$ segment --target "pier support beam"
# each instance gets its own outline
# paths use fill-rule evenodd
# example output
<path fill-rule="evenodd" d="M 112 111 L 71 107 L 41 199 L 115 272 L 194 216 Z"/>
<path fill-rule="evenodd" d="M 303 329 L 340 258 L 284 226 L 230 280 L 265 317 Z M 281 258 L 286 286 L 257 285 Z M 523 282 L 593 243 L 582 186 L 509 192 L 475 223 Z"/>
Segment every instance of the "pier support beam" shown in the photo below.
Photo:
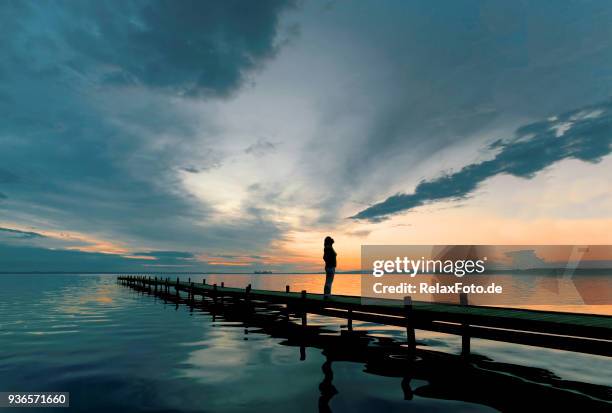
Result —
<path fill-rule="evenodd" d="M 251 302 L 250 293 L 252 288 L 251 284 L 248 284 L 245 289 L 245 305 L 246 311 L 251 311 Z"/>
<path fill-rule="evenodd" d="M 307 320 L 306 301 L 306 294 L 307 294 L 306 290 L 302 290 L 301 293 L 301 323 L 303 327 L 307 326 Z"/>
<path fill-rule="evenodd" d="M 288 322 L 289 322 L 290 318 L 290 307 L 288 302 L 286 305 L 285 303 L 285 321 Z M 290 286 L 288 285 L 286 285 L 285 292 L 288 293 L 290 292 Z"/>
<path fill-rule="evenodd" d="M 404 296 L 404 311 L 406 326 L 407 339 L 408 349 L 411 354 L 414 354 L 416 350 L 416 342 L 414 326 L 413 319 L 413 314 L 412 301 L 411 296 Z"/>
<path fill-rule="evenodd" d="M 469 324 L 465 321 L 462 325 L 462 348 L 461 355 L 464 357 L 468 357 L 470 353 L 470 345 Z M 467 293 L 460 293 L 460 305 L 464 306 L 468 306 L 468 297 Z"/>

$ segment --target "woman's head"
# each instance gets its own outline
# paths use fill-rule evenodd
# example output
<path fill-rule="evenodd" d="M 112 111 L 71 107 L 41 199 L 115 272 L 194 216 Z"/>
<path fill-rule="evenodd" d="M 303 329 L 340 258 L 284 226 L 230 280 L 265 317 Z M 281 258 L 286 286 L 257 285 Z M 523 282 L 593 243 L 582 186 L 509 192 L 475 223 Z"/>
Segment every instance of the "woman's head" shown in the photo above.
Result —
<path fill-rule="evenodd" d="M 332 238 L 329 236 L 327 236 L 324 240 L 324 246 L 331 246 L 334 242 L 333 238 Z"/>

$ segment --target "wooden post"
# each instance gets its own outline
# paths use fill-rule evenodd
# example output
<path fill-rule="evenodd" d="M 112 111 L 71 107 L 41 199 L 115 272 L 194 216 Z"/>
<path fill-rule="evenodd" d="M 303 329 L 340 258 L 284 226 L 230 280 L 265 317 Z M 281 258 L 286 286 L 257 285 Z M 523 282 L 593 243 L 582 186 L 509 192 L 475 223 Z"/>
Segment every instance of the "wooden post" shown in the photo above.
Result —
<path fill-rule="evenodd" d="M 223 307 L 224 303 L 224 295 L 222 291 L 220 298 L 221 298 L 221 304 Z M 224 288 L 225 287 L 224 282 L 221 282 L 221 288 Z"/>
<path fill-rule="evenodd" d="M 349 309 L 348 312 L 348 326 L 347 324 L 348 331 L 353 331 L 352 314 L 353 309 Z"/>
<path fill-rule="evenodd" d="M 408 348 L 410 353 L 413 354 L 416 349 L 416 342 L 414 326 L 413 314 L 412 301 L 411 296 L 404 296 L 404 312 L 406 325 L 407 339 Z"/>
<path fill-rule="evenodd" d="M 306 360 L 306 352 L 304 342 L 304 337 L 305 329 L 304 329 L 307 325 L 306 297 L 307 291 L 302 289 L 301 294 L 301 301 L 300 305 L 301 317 L 301 324 L 303 328 L 300 335 L 300 360 L 302 361 Z"/>
<path fill-rule="evenodd" d="M 213 285 L 213 301 L 215 305 L 217 302 L 217 285 L 215 282 Z"/>
<path fill-rule="evenodd" d="M 179 285 L 180 281 L 178 276 L 176 282 L 176 288 L 175 286 L 176 291 L 176 295 L 178 298 L 179 294 Z"/>
<path fill-rule="evenodd" d="M 202 284 L 206 285 L 206 280 L 205 277 L 202 281 Z"/>
<path fill-rule="evenodd" d="M 191 283 L 191 279 L 189 276 L 188 281 L 190 288 L 188 290 L 188 300 L 191 300 L 192 287 Z"/>
<path fill-rule="evenodd" d="M 155 280 L 155 285 L 154 290 L 156 294 L 158 290 L 157 280 L 157 278 L 155 275 L 154 282 Z"/>
<path fill-rule="evenodd" d="M 193 289 L 194 291 L 194 283 L 192 282 L 190 282 L 190 297 L 192 305 L 193 305 L 195 301 L 194 294 Z"/>
<path fill-rule="evenodd" d="M 307 294 L 306 290 L 302 290 L 301 293 L 301 320 L 302 326 L 306 326 L 307 325 L 307 321 L 306 300 L 306 294 Z"/>
<path fill-rule="evenodd" d="M 290 319 L 290 315 L 289 304 L 288 302 L 285 306 L 285 316 L 287 323 Z M 290 286 L 288 285 L 286 285 L 285 292 L 288 293 L 290 292 Z"/>
<path fill-rule="evenodd" d="M 462 322 L 462 347 L 461 356 L 465 357 L 469 356 L 470 352 L 470 345 L 469 324 L 466 322 Z M 468 306 L 468 297 L 467 293 L 460 293 L 460 306 Z"/>

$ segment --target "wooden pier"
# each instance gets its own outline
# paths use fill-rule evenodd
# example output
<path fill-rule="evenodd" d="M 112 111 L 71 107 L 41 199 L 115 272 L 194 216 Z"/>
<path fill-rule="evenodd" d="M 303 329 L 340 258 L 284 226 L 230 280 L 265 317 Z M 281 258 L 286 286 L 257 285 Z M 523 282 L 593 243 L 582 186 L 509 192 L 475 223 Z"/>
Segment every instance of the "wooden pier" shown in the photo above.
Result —
<path fill-rule="evenodd" d="M 118 276 L 119 283 L 162 295 L 173 295 L 180 296 L 180 292 L 187 293 L 187 303 L 195 303 L 196 296 L 209 299 L 220 306 L 227 299 L 254 309 L 256 303 L 263 304 L 284 305 L 287 318 L 293 315 L 299 318 L 303 326 L 307 326 L 307 314 L 315 314 L 346 319 L 349 331 L 354 320 L 406 328 L 408 351 L 414 351 L 417 345 L 415 330 L 426 330 L 462 336 L 462 355 L 467 357 L 470 352 L 471 338 L 476 338 L 612 357 L 612 316 L 554 312 L 468 305 L 467 296 L 460 296 L 460 304 L 433 303 L 413 301 L 407 296 L 403 300 L 375 299 L 353 296 L 335 295 L 327 299 L 321 294 L 308 293 L 307 291 L 291 292 L 288 285 L 285 291 L 255 290 L 249 285 L 244 288 L 236 288 L 207 284 L 205 280 L 201 282 L 183 281 L 177 279 L 143 276 Z"/>

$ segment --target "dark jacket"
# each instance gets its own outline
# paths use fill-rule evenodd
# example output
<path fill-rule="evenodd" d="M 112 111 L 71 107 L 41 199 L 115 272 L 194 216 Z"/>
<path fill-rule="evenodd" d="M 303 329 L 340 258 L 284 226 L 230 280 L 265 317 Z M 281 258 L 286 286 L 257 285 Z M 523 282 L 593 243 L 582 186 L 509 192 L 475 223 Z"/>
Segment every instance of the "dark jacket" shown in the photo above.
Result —
<path fill-rule="evenodd" d="M 332 267 L 336 267 L 337 263 L 336 262 L 336 253 L 332 246 L 328 246 L 324 246 L 324 253 L 323 258 L 325 262 L 325 267 L 327 268 Z"/>

